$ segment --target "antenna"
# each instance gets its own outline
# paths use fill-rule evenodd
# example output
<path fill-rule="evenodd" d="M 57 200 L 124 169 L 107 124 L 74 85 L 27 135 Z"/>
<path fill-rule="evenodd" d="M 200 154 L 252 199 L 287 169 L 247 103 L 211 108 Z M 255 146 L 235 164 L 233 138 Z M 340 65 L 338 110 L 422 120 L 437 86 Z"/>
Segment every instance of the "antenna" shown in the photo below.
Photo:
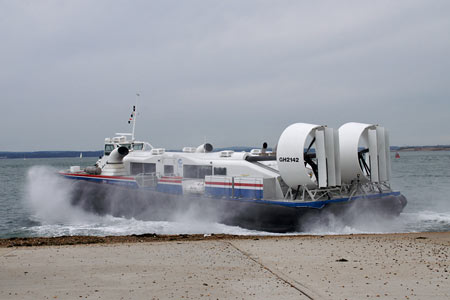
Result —
<path fill-rule="evenodd" d="M 133 106 L 133 111 L 132 116 L 133 114 L 133 119 L 132 136 L 132 140 L 134 143 L 135 137 L 135 129 L 137 114 L 136 109 L 138 101 L 140 95 L 139 91 L 137 94 L 136 92 L 136 105 Z"/>

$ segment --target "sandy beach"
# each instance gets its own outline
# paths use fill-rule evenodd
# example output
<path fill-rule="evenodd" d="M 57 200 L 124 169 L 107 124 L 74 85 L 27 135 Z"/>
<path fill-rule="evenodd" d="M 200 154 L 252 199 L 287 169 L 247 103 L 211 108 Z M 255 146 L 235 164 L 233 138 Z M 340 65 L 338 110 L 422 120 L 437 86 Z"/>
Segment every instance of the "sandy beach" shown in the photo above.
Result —
<path fill-rule="evenodd" d="M 262 237 L 258 236 L 194 235 L 161 236 L 153 235 L 117 237 L 78 237 L 15 239 L 0 239 L 0 299 L 450 299 L 449 267 L 450 263 L 450 232 L 438 233 L 384 234 L 378 235 L 305 236 Z"/>

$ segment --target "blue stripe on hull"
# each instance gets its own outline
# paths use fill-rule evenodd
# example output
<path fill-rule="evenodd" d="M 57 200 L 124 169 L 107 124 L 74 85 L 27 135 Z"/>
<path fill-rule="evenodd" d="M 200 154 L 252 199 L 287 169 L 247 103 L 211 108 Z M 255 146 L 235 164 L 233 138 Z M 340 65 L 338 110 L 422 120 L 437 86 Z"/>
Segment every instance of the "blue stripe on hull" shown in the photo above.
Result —
<path fill-rule="evenodd" d="M 231 198 L 232 196 L 232 191 L 230 188 L 212 187 L 206 186 L 205 189 L 205 195 L 211 197 L 227 198 Z"/>
<path fill-rule="evenodd" d="M 235 195 L 233 195 L 237 198 L 243 198 L 258 199 L 262 199 L 263 197 L 263 191 L 261 190 L 243 189 L 235 189 Z"/>
<path fill-rule="evenodd" d="M 241 189 L 235 188 L 234 191 L 234 198 L 253 199 L 262 199 L 263 197 L 263 190 L 249 189 Z M 232 189 L 230 188 L 224 187 L 226 188 L 218 187 L 211 187 L 207 186 L 206 188 L 205 186 L 205 192 L 206 196 L 224 198 L 231 198 L 233 197 L 232 193 Z"/>
<path fill-rule="evenodd" d="M 175 194 L 179 195 L 183 194 L 182 187 L 181 185 L 169 184 L 158 184 L 156 190 L 159 192 L 171 194 Z"/>

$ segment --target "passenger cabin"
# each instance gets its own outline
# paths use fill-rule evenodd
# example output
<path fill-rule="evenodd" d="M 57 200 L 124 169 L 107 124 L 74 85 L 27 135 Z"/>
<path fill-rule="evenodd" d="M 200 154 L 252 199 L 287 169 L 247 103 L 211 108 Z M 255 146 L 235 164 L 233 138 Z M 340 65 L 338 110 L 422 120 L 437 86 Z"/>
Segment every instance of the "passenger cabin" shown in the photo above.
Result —
<path fill-rule="evenodd" d="M 274 152 L 268 151 L 266 142 L 261 149 L 253 149 L 249 152 L 237 152 L 230 150 L 214 152 L 211 144 L 206 143 L 197 147 L 185 147 L 179 152 L 170 152 L 162 148 L 155 148 L 148 143 L 129 140 L 124 135 L 105 139 L 105 154 L 97 163 L 97 167 L 101 169 L 102 175 L 111 176 L 128 176 L 134 178 L 139 188 L 155 189 L 166 193 L 207 195 L 217 197 L 264 199 L 323 199 L 329 199 L 343 191 L 351 193 L 355 184 L 365 184 L 368 190 L 389 190 L 390 164 L 388 132 L 378 125 L 355 123 L 346 123 L 338 130 L 322 125 L 295 123 L 285 129 L 279 139 Z"/>
<path fill-rule="evenodd" d="M 180 194 L 202 194 L 214 196 L 223 196 L 246 197 L 255 199 L 282 197 L 283 193 L 277 182 L 279 175 L 276 168 L 270 167 L 270 161 L 266 165 L 256 162 L 250 162 L 245 159 L 251 154 L 244 152 L 227 151 L 203 153 L 192 151 L 193 147 L 185 147 L 183 152 L 167 152 L 163 149 L 153 149 L 149 151 L 132 151 L 122 160 L 128 174 L 135 177 L 141 188 L 155 188 L 161 192 Z"/>

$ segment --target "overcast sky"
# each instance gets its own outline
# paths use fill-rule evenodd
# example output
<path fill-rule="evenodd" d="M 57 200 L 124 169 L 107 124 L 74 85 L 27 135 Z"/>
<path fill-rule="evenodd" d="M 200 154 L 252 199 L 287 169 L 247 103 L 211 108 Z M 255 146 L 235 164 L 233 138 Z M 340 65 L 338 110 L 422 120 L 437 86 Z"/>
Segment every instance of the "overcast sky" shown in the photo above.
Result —
<path fill-rule="evenodd" d="M 141 93 L 138 105 L 137 138 L 151 142 L 155 146 L 173 149 L 202 144 L 205 138 L 216 147 L 237 145 L 256 146 L 266 140 L 273 147 L 285 127 L 296 122 L 323 124 L 336 128 L 349 121 L 381 124 L 391 131 L 391 145 L 450 144 L 450 1 L 359 1 L 109 1 L 18 1 L 0 0 L 0 151 L 69 150 L 97 150 L 103 147 L 104 138 L 131 129 L 127 122 L 137 91 Z"/>

